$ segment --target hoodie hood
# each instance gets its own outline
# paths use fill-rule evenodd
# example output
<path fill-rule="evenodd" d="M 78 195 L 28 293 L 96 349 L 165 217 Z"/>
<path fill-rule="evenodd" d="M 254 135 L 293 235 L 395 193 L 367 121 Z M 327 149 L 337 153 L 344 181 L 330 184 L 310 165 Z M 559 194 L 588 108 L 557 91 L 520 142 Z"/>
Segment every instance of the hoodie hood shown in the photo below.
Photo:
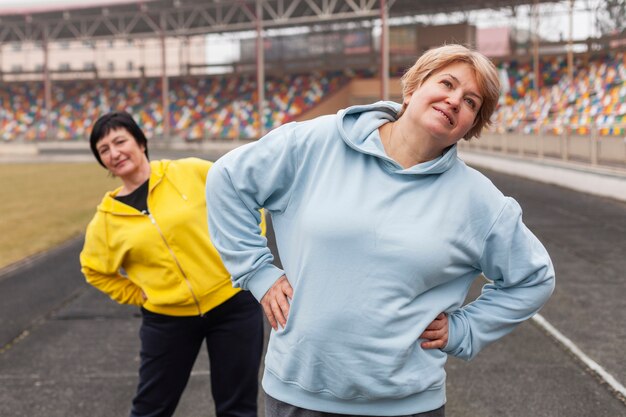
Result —
<path fill-rule="evenodd" d="M 379 158 L 388 171 L 400 174 L 416 174 L 421 175 L 440 174 L 451 168 L 457 160 L 457 148 L 455 144 L 441 156 L 433 160 L 424 162 L 405 169 L 386 154 L 378 131 L 379 127 L 386 123 L 396 121 L 398 113 L 401 109 L 401 104 L 389 101 L 380 101 L 372 104 L 354 106 L 338 111 L 338 127 L 341 137 L 346 144 L 355 150 Z"/>
<path fill-rule="evenodd" d="M 115 199 L 122 187 L 120 186 L 114 190 L 106 193 L 104 198 L 98 206 L 97 210 L 118 215 L 144 215 L 134 208 Z M 170 160 L 159 160 L 150 162 L 151 170 L 149 181 L 149 192 L 152 192 L 155 186 L 165 178 L 167 170 L 171 162 Z M 179 190 L 179 194 L 185 198 L 185 197 Z"/>

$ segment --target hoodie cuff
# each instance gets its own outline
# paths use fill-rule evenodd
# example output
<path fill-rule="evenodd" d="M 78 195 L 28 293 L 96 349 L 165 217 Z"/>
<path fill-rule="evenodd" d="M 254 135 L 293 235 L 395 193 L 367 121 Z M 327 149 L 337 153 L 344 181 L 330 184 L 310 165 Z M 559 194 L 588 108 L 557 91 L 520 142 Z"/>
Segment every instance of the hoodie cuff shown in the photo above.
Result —
<path fill-rule="evenodd" d="M 247 288 L 259 302 L 274 283 L 283 275 L 285 275 L 284 271 L 271 264 L 270 265 L 266 265 L 254 273 L 254 274 L 249 280 L 247 284 Z"/>
<path fill-rule="evenodd" d="M 462 339 L 462 335 L 459 333 L 462 327 L 459 321 L 460 319 L 457 314 L 453 313 L 448 315 L 448 341 L 445 347 L 442 348 L 442 351 L 454 355 L 454 352 L 458 349 L 461 344 Z"/>

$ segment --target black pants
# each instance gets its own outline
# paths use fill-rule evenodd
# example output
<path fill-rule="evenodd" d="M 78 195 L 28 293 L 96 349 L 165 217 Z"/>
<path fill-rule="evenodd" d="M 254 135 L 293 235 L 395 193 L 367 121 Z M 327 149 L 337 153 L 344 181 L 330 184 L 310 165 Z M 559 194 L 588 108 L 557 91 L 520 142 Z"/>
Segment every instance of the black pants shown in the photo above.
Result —
<path fill-rule="evenodd" d="M 262 311 L 259 304 L 249 292 L 243 291 L 202 316 L 176 317 L 158 314 L 142 309 L 143 317 L 140 333 L 141 346 L 138 390 L 132 404 L 131 417 L 165 417 L 173 414 L 187 383 L 202 342 L 206 340 L 210 363 L 211 385 L 217 417 L 257 417 L 258 372 L 262 353 L 263 335 Z"/>

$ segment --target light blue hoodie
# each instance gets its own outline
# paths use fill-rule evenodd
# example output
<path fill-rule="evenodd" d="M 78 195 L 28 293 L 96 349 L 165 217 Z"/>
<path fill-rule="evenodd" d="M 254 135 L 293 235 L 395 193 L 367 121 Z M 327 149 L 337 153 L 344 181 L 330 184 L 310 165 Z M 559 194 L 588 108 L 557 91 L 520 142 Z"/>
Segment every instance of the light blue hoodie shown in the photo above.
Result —
<path fill-rule="evenodd" d="M 485 177 L 458 159 L 455 145 L 437 159 L 404 169 L 385 154 L 377 128 L 395 119 L 399 106 L 395 103 L 383 102 L 353 107 L 309 121 L 284 125 L 255 142 L 234 150 L 216 162 L 207 179 L 207 199 L 211 237 L 236 285 L 251 291 L 259 301 L 277 279 L 285 273 L 295 292 L 286 328 L 271 333 L 262 385 L 269 396 L 299 407 L 331 413 L 396 416 L 435 410 L 445 403 L 445 365 L 447 354 L 471 360 L 483 347 L 510 332 L 515 325 L 533 316 L 548 299 L 554 287 L 554 271 L 547 251 L 522 222 L 522 210 L 514 200 L 506 197 Z M 444 350 L 422 350 L 418 337 L 441 311 L 449 314 L 449 341 Z M 271 214 L 284 271 L 272 265 L 273 258 L 259 229 L 261 206 Z M 491 280 L 474 303 L 461 307 L 472 282 L 481 272 Z"/>

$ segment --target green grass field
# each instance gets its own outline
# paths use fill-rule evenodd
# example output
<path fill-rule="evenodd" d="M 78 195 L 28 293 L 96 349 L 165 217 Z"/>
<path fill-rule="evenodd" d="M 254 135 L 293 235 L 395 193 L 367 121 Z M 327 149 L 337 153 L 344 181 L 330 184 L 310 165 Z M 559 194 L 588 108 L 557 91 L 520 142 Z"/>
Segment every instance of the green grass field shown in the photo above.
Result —
<path fill-rule="evenodd" d="M 120 184 L 119 180 L 110 178 L 105 170 L 94 162 L 82 163 L 0 164 L 0 178 L 3 185 L 0 189 L 0 268 L 45 250 L 84 233 L 87 224 L 95 212 L 95 208 L 106 191 L 113 189 Z"/>

